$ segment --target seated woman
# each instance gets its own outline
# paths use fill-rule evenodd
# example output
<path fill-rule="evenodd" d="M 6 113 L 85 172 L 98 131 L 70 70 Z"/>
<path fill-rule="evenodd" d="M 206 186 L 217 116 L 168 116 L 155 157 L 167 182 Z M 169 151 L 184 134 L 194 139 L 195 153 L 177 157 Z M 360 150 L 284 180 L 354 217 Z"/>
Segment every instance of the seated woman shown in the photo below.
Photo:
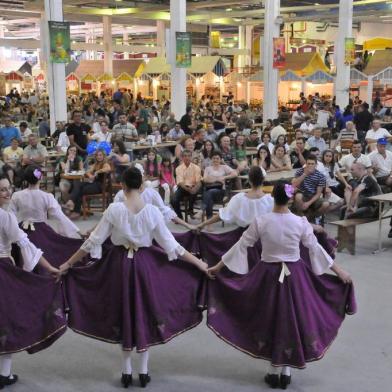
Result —
<path fill-rule="evenodd" d="M 267 146 L 260 146 L 258 150 L 257 155 L 253 160 L 252 164 L 253 166 L 257 166 L 261 168 L 264 170 L 264 174 L 265 176 L 265 172 L 269 171 L 271 166 L 271 154 Z"/>
<path fill-rule="evenodd" d="M 215 148 L 213 142 L 209 140 L 206 140 L 202 148 L 201 153 L 201 168 L 203 172 L 208 166 L 212 165 L 212 153 L 214 152 Z"/>
<path fill-rule="evenodd" d="M 59 171 L 58 176 L 60 177 L 59 186 L 61 194 L 61 199 L 65 204 L 69 199 L 69 193 L 72 187 L 74 180 L 70 180 L 61 178 L 61 174 L 70 173 L 74 171 L 83 171 L 83 161 L 81 157 L 77 155 L 77 148 L 74 146 L 69 146 L 66 153 L 66 156 L 60 160 L 59 167 Z"/>
<path fill-rule="evenodd" d="M 116 139 L 112 141 L 112 151 L 110 157 L 112 163 L 114 167 L 114 171 L 115 181 L 118 182 L 121 180 L 122 173 L 124 172 L 127 167 L 125 164 L 130 162 L 130 158 L 127 152 L 123 141 Z"/>
<path fill-rule="evenodd" d="M 220 152 L 214 151 L 212 154 L 212 165 L 207 167 L 204 172 L 203 181 L 204 185 L 203 200 L 203 210 L 205 211 L 207 219 L 212 218 L 213 212 L 213 203 L 222 202 L 225 192 L 225 188 L 226 180 L 233 179 L 238 175 L 237 171 L 222 163 L 222 156 Z"/>
<path fill-rule="evenodd" d="M 162 160 L 160 176 L 160 187 L 163 191 L 164 195 L 164 201 L 166 205 L 169 205 L 172 196 L 176 189 L 176 182 L 174 176 L 174 171 L 170 156 L 163 156 Z"/>
<path fill-rule="evenodd" d="M 3 168 L 3 172 L 7 175 L 13 186 L 16 179 L 16 175 L 20 168 L 21 162 L 23 155 L 23 149 L 19 145 L 19 141 L 16 137 L 11 140 L 11 146 L 7 147 L 3 150 L 3 160 L 5 164 Z"/>
<path fill-rule="evenodd" d="M 70 199 L 63 207 L 71 213 L 70 216 L 71 219 L 76 219 L 80 217 L 83 195 L 101 193 L 103 190 L 105 174 L 109 174 L 111 171 L 111 167 L 103 150 L 97 150 L 94 155 L 95 161 L 93 165 L 88 170 L 85 175 L 86 179 L 84 182 L 80 181 L 74 182 L 73 187 L 70 193 Z"/>
<path fill-rule="evenodd" d="M 284 135 L 279 135 L 276 141 L 275 146 L 282 145 L 285 149 L 286 154 L 288 154 L 290 150 L 290 147 L 287 142 L 287 137 Z"/>
<path fill-rule="evenodd" d="M 291 170 L 292 166 L 291 161 L 289 156 L 286 152 L 284 146 L 278 145 L 274 148 L 271 160 L 271 165 L 270 172 L 277 172 Z"/>
<path fill-rule="evenodd" d="M 144 166 L 145 180 L 145 184 L 147 187 L 158 188 L 160 183 L 161 163 L 161 157 L 157 153 L 157 152 L 153 147 L 147 151 L 147 161 L 145 161 Z"/>
<path fill-rule="evenodd" d="M 272 143 L 271 142 L 271 138 L 270 133 L 264 131 L 261 137 L 261 141 L 263 141 L 257 146 L 258 150 L 261 146 L 265 146 L 269 149 L 270 153 L 272 153 L 274 148 L 274 144 Z"/>
<path fill-rule="evenodd" d="M 236 136 L 234 140 L 233 153 L 234 156 L 233 163 L 239 174 L 243 174 L 247 172 L 249 169 L 248 159 L 247 159 L 245 143 L 245 137 L 240 134 Z"/>

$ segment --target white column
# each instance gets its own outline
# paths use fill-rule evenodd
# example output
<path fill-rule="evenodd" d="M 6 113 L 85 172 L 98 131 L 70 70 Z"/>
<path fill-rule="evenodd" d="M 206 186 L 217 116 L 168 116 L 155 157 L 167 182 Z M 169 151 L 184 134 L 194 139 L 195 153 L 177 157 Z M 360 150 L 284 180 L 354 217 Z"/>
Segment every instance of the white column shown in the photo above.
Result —
<path fill-rule="evenodd" d="M 112 17 L 105 15 L 103 18 L 103 26 L 104 60 L 104 72 L 110 75 L 113 75 L 113 51 L 112 28 Z"/>
<path fill-rule="evenodd" d="M 241 49 L 245 49 L 246 40 L 245 37 L 245 26 L 239 26 L 238 29 L 238 48 Z M 241 54 L 241 55 L 238 56 L 238 67 L 241 68 L 245 66 L 246 60 L 246 56 Z"/>
<path fill-rule="evenodd" d="M 85 42 L 90 44 L 95 42 L 94 30 L 93 25 L 87 24 L 86 25 Z M 90 50 L 86 50 L 86 59 L 89 60 L 94 60 L 94 51 Z"/>
<path fill-rule="evenodd" d="M 340 0 L 339 9 L 339 25 L 337 39 L 335 42 L 336 64 L 337 69 L 336 84 L 336 104 L 343 108 L 348 105 L 349 101 L 350 71 L 350 65 L 345 65 L 345 38 L 351 38 L 352 36 L 353 0 Z"/>
<path fill-rule="evenodd" d="M 373 97 L 373 88 L 374 84 L 373 75 L 369 75 L 368 78 L 367 95 L 367 102 L 371 108 L 372 105 Z"/>
<path fill-rule="evenodd" d="M 165 54 L 165 22 L 161 20 L 157 20 L 156 24 L 157 28 L 157 55 L 164 58 Z"/>
<path fill-rule="evenodd" d="M 62 0 L 45 0 L 45 8 L 41 20 L 41 34 L 40 38 L 42 55 L 43 55 L 47 81 L 49 99 L 50 119 L 50 130 L 52 134 L 56 129 L 55 125 L 56 121 L 67 121 L 66 83 L 65 80 L 65 64 L 53 63 L 50 60 L 50 52 L 49 29 L 48 21 L 63 21 L 63 15 Z"/>
<path fill-rule="evenodd" d="M 123 26 L 124 31 L 123 32 L 123 45 L 129 45 L 129 40 L 128 31 L 127 31 L 125 26 Z M 124 59 L 129 59 L 129 51 L 125 52 L 124 53 Z"/>
<path fill-rule="evenodd" d="M 5 61 L 5 54 L 4 47 L 0 47 L 0 63 L 6 62 Z M 0 24 L 0 39 L 5 38 L 5 28 L 4 24 Z M 0 20 L 1 21 L 3 21 L 1 17 Z"/>
<path fill-rule="evenodd" d="M 170 0 L 170 12 L 171 16 L 170 25 L 170 40 L 169 45 L 170 59 L 169 59 L 171 66 L 171 110 L 175 115 L 178 120 L 185 114 L 187 98 L 186 93 L 186 68 L 177 68 L 175 59 L 176 55 L 176 32 L 186 32 L 186 0 Z"/>
<path fill-rule="evenodd" d="M 265 0 L 265 7 L 264 35 L 262 52 L 263 54 L 262 58 L 264 66 L 263 79 L 264 79 L 263 115 L 264 121 L 269 118 L 275 119 L 278 114 L 278 70 L 273 68 L 273 37 L 279 37 L 279 24 L 276 23 L 276 18 L 279 14 L 280 4 L 280 0 Z"/>
<path fill-rule="evenodd" d="M 246 25 L 245 30 L 245 47 L 248 51 L 248 53 L 245 58 L 245 65 L 248 66 L 252 66 L 252 58 L 253 38 L 253 26 L 251 25 Z"/>
<path fill-rule="evenodd" d="M 250 95 L 251 85 L 250 81 L 246 81 L 246 101 L 249 106 L 250 104 Z"/>

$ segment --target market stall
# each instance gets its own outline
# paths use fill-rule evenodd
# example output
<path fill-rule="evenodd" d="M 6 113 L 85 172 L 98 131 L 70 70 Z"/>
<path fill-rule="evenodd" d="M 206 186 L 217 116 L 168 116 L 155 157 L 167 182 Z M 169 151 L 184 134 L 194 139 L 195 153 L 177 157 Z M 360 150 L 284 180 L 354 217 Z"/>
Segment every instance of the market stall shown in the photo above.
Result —
<path fill-rule="evenodd" d="M 79 94 L 80 92 L 80 80 L 76 74 L 73 72 L 66 76 L 66 90 L 68 94 Z"/>
<path fill-rule="evenodd" d="M 24 78 L 23 74 L 20 73 L 16 71 L 11 71 L 13 72 L 8 73 L 5 78 L 6 80 L 5 88 L 6 90 L 6 94 L 8 94 L 12 89 L 16 88 L 19 92 L 22 91 L 23 87 Z"/>
<path fill-rule="evenodd" d="M 323 96 L 329 99 L 332 99 L 334 92 L 334 84 L 335 78 L 328 73 L 323 71 L 318 70 L 314 72 L 310 75 L 304 78 L 306 83 L 305 90 L 307 95 L 313 95 L 318 92 L 322 98 Z"/>
<path fill-rule="evenodd" d="M 392 62 L 392 49 L 388 49 L 386 50 L 376 50 L 369 60 L 364 72 L 368 77 L 369 82 L 368 95 L 367 102 L 372 102 L 376 92 L 380 94 L 382 104 L 389 106 L 391 105 L 391 81 L 390 74 L 390 70 Z"/>
<path fill-rule="evenodd" d="M 363 50 L 371 51 L 378 50 L 391 49 L 392 47 L 392 38 L 387 38 L 377 37 L 363 42 Z"/>
<path fill-rule="evenodd" d="M 368 89 L 369 85 L 368 76 L 364 73 L 355 68 L 351 68 L 350 71 L 350 95 L 353 96 L 359 96 L 359 98 L 363 101 L 367 101 L 368 95 Z"/>
<path fill-rule="evenodd" d="M 294 70 L 288 69 L 281 73 L 279 78 L 278 95 L 280 104 L 284 105 L 291 110 L 295 110 L 300 102 L 299 99 L 300 93 L 303 92 L 306 94 L 306 83 L 304 78 L 298 75 Z"/>
<path fill-rule="evenodd" d="M 97 80 L 92 74 L 88 73 L 87 74 L 80 78 L 80 88 L 82 92 L 88 92 L 97 91 L 97 86 L 98 88 L 97 81 Z"/>
<path fill-rule="evenodd" d="M 117 88 L 123 90 L 132 90 L 133 88 L 133 77 L 126 72 L 122 72 L 119 76 L 117 76 L 115 80 Z"/>

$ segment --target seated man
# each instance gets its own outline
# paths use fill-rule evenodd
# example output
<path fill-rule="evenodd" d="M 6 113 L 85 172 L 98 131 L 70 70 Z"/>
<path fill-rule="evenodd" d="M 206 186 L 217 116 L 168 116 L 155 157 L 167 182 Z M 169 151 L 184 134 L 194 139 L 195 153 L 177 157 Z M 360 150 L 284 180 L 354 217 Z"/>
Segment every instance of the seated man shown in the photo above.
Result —
<path fill-rule="evenodd" d="M 31 164 L 39 165 L 40 167 L 44 166 L 46 158 L 48 154 L 46 148 L 42 144 L 38 142 L 38 138 L 35 134 L 31 134 L 28 139 L 28 144 L 25 148 L 23 152 L 22 162 L 22 166 L 25 167 Z"/>
<path fill-rule="evenodd" d="M 377 182 L 373 176 L 368 174 L 367 170 L 364 164 L 357 162 L 352 165 L 351 170 L 355 183 L 352 181 L 352 186 L 353 190 L 347 187 L 345 191 L 346 208 L 342 210 L 341 217 L 346 219 L 361 218 L 376 218 L 378 213 L 378 203 L 375 201 L 368 200 L 369 197 L 381 194 L 382 192 Z"/>
<path fill-rule="evenodd" d="M 294 207 L 297 212 L 301 214 L 306 215 L 309 219 L 313 219 L 324 214 L 327 210 L 330 204 L 322 198 L 323 192 L 326 186 L 326 179 L 324 175 L 316 169 L 317 163 L 317 158 L 313 155 L 309 155 L 306 160 L 306 164 L 304 168 L 298 169 L 292 182 L 292 184 L 297 190 L 294 199 Z"/>
<path fill-rule="evenodd" d="M 291 153 L 290 154 L 290 158 L 294 169 L 298 169 L 303 167 L 305 165 L 307 157 L 309 156 L 309 152 L 305 147 L 305 139 L 303 138 L 297 138 L 295 142 L 295 147 Z"/>
<path fill-rule="evenodd" d="M 118 139 L 127 142 L 138 141 L 138 133 L 136 127 L 132 123 L 128 122 L 128 118 L 126 114 L 122 112 L 118 112 L 118 123 L 113 127 L 112 131 L 113 135 L 113 139 Z M 106 120 L 101 120 L 104 121 Z"/>
<path fill-rule="evenodd" d="M 173 197 L 172 204 L 174 210 L 179 218 L 182 219 L 182 214 L 180 206 L 181 201 L 183 200 L 185 196 L 189 196 L 189 211 L 192 216 L 193 214 L 193 205 L 197 194 L 201 188 L 201 171 L 200 167 L 195 164 L 191 162 L 192 158 L 192 153 L 188 150 L 183 150 L 181 154 L 182 162 L 176 169 L 176 182 L 178 187 Z"/>
<path fill-rule="evenodd" d="M 327 148 L 326 142 L 325 141 L 322 137 L 322 130 L 320 126 L 316 125 L 313 130 L 313 136 L 310 137 L 307 142 L 310 147 L 317 147 L 321 153 Z"/>
<path fill-rule="evenodd" d="M 352 164 L 358 162 L 363 164 L 368 170 L 368 174 L 372 174 L 372 165 L 368 155 L 361 154 L 362 148 L 361 144 L 357 139 L 353 143 L 351 150 L 351 154 L 346 155 L 341 158 L 338 163 L 341 168 L 345 170 L 348 174 L 347 181 L 349 184 L 352 178 L 351 174 L 351 170 Z"/>
<path fill-rule="evenodd" d="M 377 151 L 373 151 L 369 156 L 376 179 L 379 185 L 385 185 L 391 188 L 392 184 L 392 152 L 386 150 L 386 146 L 388 142 L 386 138 L 380 138 L 377 142 Z"/>
<path fill-rule="evenodd" d="M 372 127 L 371 129 L 367 131 L 365 139 L 369 149 L 369 153 L 376 150 L 376 143 L 379 138 L 385 138 L 389 141 L 387 142 L 392 142 L 392 136 L 387 129 L 383 128 L 381 128 L 381 123 L 380 119 L 374 119 L 372 123 Z"/>

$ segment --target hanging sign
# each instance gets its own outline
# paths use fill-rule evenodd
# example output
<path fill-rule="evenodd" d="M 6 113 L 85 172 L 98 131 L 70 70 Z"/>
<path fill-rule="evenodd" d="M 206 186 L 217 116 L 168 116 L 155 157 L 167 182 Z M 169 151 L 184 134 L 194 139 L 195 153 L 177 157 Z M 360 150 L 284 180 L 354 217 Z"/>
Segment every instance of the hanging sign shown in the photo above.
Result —
<path fill-rule="evenodd" d="M 70 26 L 69 22 L 49 21 L 50 52 L 50 59 L 52 63 L 66 63 L 70 62 L 70 56 L 71 52 L 70 43 Z"/>
<path fill-rule="evenodd" d="M 277 68 L 279 69 L 284 68 L 286 63 L 285 50 L 285 39 L 283 38 L 273 38 L 273 68 Z"/>
<path fill-rule="evenodd" d="M 220 31 L 211 31 L 210 36 L 210 47 L 213 48 L 218 48 L 218 49 L 222 46 L 220 45 L 221 39 L 221 35 Z"/>
<path fill-rule="evenodd" d="M 191 66 L 192 48 L 192 37 L 191 33 L 185 32 L 176 32 L 176 67 L 181 68 L 188 68 Z"/>
<path fill-rule="evenodd" d="M 355 39 L 353 38 L 345 38 L 345 64 L 348 65 L 354 63 L 355 59 Z"/>

